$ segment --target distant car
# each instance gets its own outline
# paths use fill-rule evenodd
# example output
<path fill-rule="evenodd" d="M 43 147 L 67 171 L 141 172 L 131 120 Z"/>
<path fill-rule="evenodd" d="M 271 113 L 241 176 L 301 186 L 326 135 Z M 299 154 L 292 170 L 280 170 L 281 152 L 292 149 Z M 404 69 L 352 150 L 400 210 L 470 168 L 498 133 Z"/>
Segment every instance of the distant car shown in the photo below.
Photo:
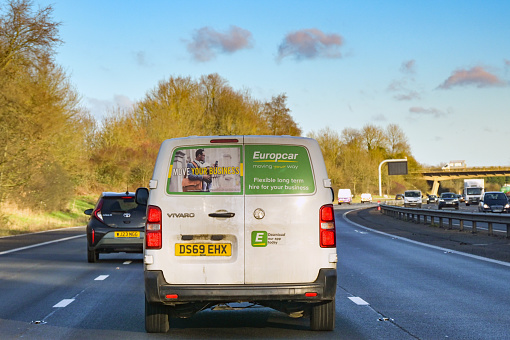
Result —
<path fill-rule="evenodd" d="M 361 203 L 365 203 L 366 202 L 371 203 L 372 201 L 372 195 L 369 193 L 362 193 L 361 196 Z"/>
<path fill-rule="evenodd" d="M 427 198 L 427 204 L 436 203 L 437 203 L 438 199 L 436 195 L 428 195 Z"/>
<path fill-rule="evenodd" d="M 466 202 L 465 201 L 464 196 L 460 194 L 458 194 L 456 195 L 460 203 Z"/>
<path fill-rule="evenodd" d="M 404 195 L 402 194 L 398 194 L 395 196 L 395 200 L 402 200 L 404 199 Z"/>
<path fill-rule="evenodd" d="M 479 202 L 478 210 L 483 212 L 504 213 L 502 212 L 508 213 L 510 210 L 510 206 L 509 201 L 505 193 L 501 192 L 485 192 L 482 198 L 482 201 Z"/>
<path fill-rule="evenodd" d="M 87 258 L 88 262 L 93 263 L 99 261 L 99 253 L 125 252 L 130 253 L 143 253 L 144 230 L 146 215 L 146 206 L 137 204 L 134 199 L 135 193 L 131 192 L 118 193 L 112 192 L 103 192 L 100 196 L 96 204 L 94 209 L 88 209 L 83 212 L 87 215 L 91 215 L 86 229 L 87 239 Z"/>
<path fill-rule="evenodd" d="M 440 195 L 438 203 L 438 209 L 440 210 L 444 208 L 453 208 L 457 210 L 459 209 L 459 201 L 457 197 L 457 194 L 450 192 L 445 192 Z"/>

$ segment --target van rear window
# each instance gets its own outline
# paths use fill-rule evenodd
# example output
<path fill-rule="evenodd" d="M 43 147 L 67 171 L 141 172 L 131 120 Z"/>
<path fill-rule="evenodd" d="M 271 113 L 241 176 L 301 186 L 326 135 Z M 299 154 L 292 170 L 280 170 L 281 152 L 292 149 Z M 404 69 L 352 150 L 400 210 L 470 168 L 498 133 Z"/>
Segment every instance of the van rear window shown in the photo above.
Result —
<path fill-rule="evenodd" d="M 241 146 L 194 146 L 194 147 L 175 148 L 169 170 L 167 186 L 167 193 L 172 194 L 242 194 L 242 153 Z"/>
<path fill-rule="evenodd" d="M 307 149 L 301 146 L 287 145 L 245 145 L 245 178 L 246 194 L 292 194 L 313 193 L 315 188 L 309 155 Z"/>
<path fill-rule="evenodd" d="M 208 146 L 181 147 L 174 150 L 169 170 L 167 185 L 167 193 L 172 194 L 202 195 L 221 194 L 243 194 L 243 187 L 245 193 L 249 195 L 264 194 L 292 194 L 313 193 L 315 189 L 313 174 L 308 152 L 305 147 L 290 145 L 244 145 L 244 166 L 243 162 L 243 146 Z"/>

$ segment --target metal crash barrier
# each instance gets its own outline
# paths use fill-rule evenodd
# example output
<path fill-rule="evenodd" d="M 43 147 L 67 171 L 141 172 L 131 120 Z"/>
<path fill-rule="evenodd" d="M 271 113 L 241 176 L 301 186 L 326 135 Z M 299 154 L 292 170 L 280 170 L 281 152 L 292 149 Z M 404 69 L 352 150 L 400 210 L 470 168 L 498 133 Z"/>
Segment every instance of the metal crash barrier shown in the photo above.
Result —
<path fill-rule="evenodd" d="M 445 219 L 449 229 L 453 229 L 453 221 L 458 219 L 461 232 L 466 228 L 465 222 L 471 222 L 471 233 L 478 233 L 477 223 L 486 223 L 488 226 L 488 235 L 492 236 L 494 232 L 493 227 L 494 224 L 499 224 L 506 225 L 506 238 L 510 238 L 510 214 L 498 214 L 486 213 L 466 212 L 452 211 L 436 210 L 412 208 L 407 208 L 400 206 L 396 206 L 385 204 L 380 204 L 380 211 L 384 214 L 401 220 L 412 221 L 416 223 L 434 224 L 437 219 L 439 227 L 443 228 L 445 224 Z"/>

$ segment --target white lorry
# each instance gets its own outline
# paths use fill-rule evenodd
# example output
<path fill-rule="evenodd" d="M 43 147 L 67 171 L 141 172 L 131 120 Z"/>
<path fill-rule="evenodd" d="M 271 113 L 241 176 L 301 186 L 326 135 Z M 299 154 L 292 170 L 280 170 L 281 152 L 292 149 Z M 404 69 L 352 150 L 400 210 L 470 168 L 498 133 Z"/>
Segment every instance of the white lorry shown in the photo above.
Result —
<path fill-rule="evenodd" d="M 464 179 L 464 189 L 463 194 L 467 207 L 471 204 L 478 204 L 480 201 L 484 193 L 484 179 Z"/>
<path fill-rule="evenodd" d="M 451 161 L 443 166 L 442 169 L 445 170 L 465 169 L 466 167 L 466 162 L 463 160 L 453 160 L 455 161 Z"/>

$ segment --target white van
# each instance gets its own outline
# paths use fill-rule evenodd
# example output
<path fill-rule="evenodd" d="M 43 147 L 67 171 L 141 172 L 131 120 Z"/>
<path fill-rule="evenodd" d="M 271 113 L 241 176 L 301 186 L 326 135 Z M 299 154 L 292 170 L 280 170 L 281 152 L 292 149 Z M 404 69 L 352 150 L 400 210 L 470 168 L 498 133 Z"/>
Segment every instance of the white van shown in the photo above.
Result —
<path fill-rule="evenodd" d="M 341 205 L 342 203 L 346 203 L 351 204 L 352 200 L 352 194 L 350 189 L 339 189 L 338 194 L 338 204 Z"/>
<path fill-rule="evenodd" d="M 372 197 L 371 193 L 362 193 L 360 199 L 362 204 L 363 203 L 372 203 L 373 198 Z"/>
<path fill-rule="evenodd" d="M 404 207 L 410 207 L 414 206 L 418 208 L 422 208 L 422 194 L 420 190 L 409 190 L 404 192 Z"/>
<path fill-rule="evenodd" d="M 337 259 L 334 211 L 331 203 L 334 198 L 319 145 L 314 139 L 285 136 L 213 136 L 170 139 L 162 143 L 155 165 L 147 203 L 146 241 L 144 246 L 145 306 L 145 324 L 147 332 L 166 332 L 169 328 L 169 317 L 188 317 L 201 310 L 220 304 L 239 302 L 255 303 L 287 313 L 293 317 L 309 316 L 311 330 L 333 330 L 335 318 L 336 269 Z M 146 201 L 147 189 L 143 188 L 137 191 L 137 202 Z"/>

